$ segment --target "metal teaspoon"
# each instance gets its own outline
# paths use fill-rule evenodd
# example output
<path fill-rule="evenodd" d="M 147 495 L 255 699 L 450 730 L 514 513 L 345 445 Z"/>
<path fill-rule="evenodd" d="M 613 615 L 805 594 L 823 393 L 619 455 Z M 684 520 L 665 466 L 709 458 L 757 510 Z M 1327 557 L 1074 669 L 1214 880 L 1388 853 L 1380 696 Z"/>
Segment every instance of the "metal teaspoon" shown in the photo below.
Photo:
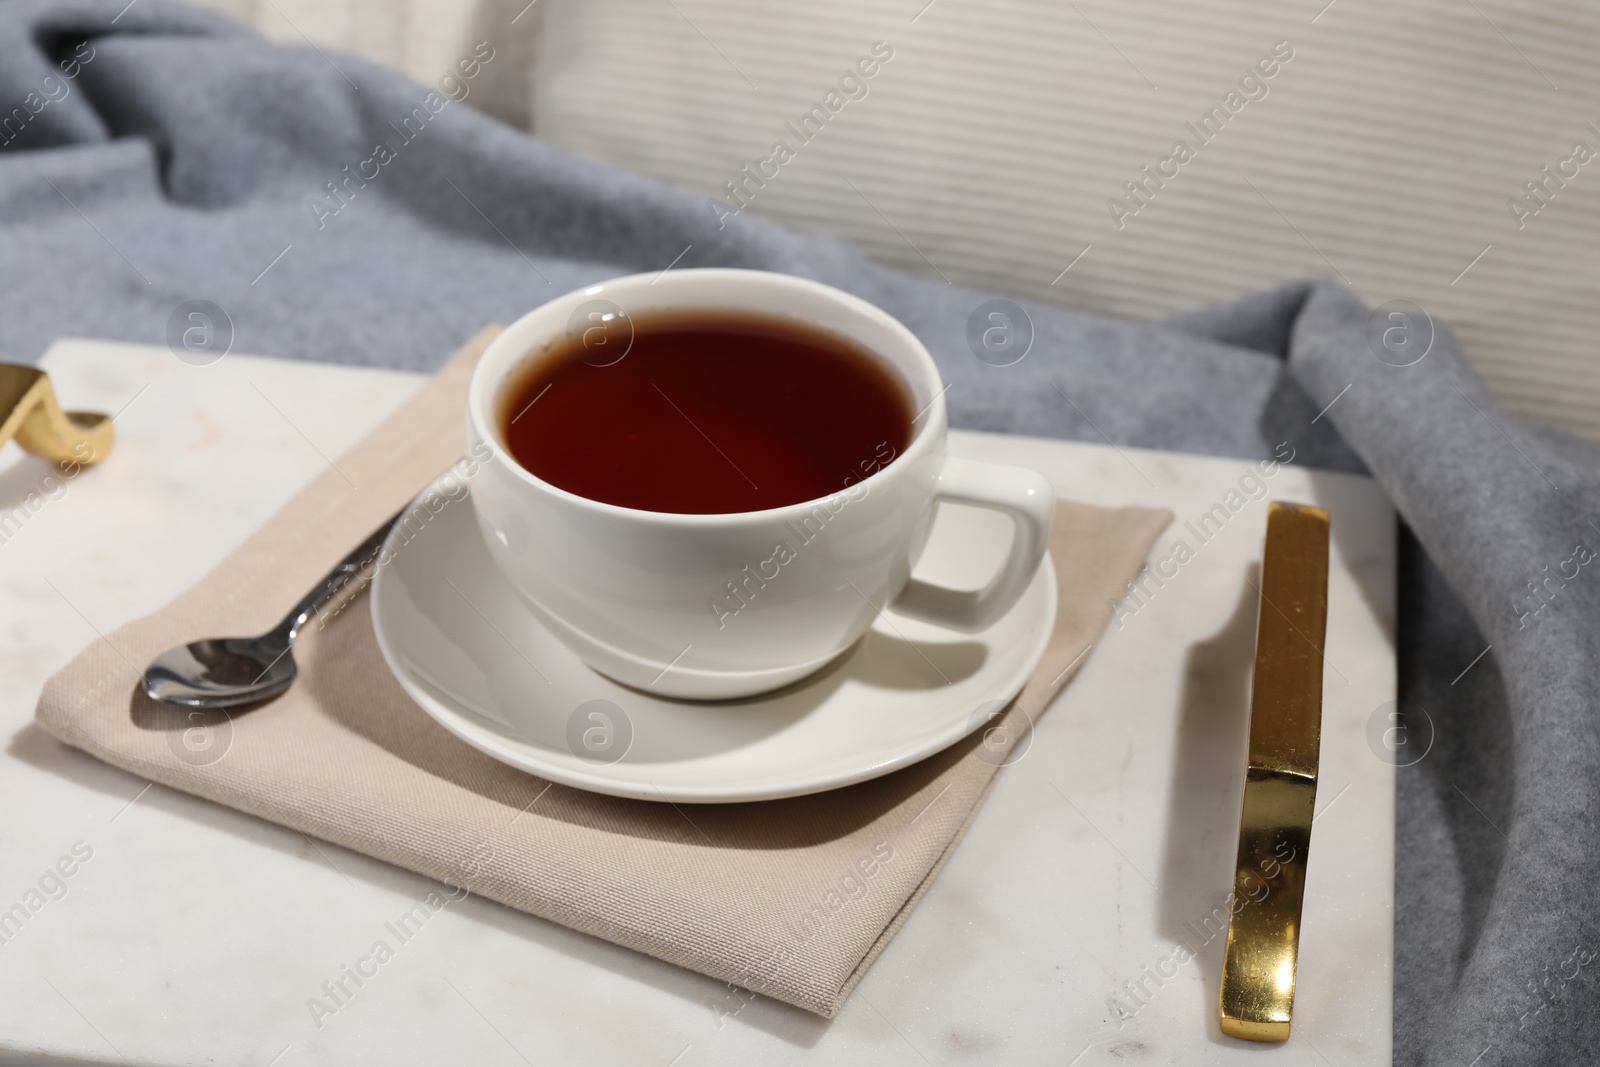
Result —
<path fill-rule="evenodd" d="M 305 622 L 330 603 L 363 587 L 357 578 L 372 565 L 387 536 L 402 512 L 387 521 L 333 568 L 318 586 L 270 631 L 259 636 L 204 639 L 170 649 L 152 660 L 143 675 L 145 693 L 153 700 L 198 708 L 224 708 L 259 702 L 285 692 L 297 678 L 297 667 L 290 648 Z"/>

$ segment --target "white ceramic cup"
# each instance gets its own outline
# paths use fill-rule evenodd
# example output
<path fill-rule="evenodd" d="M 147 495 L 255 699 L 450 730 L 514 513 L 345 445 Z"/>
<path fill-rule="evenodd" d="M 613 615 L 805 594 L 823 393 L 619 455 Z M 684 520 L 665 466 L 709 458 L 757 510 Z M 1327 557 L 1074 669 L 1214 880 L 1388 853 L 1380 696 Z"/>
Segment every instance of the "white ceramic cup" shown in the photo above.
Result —
<path fill-rule="evenodd" d="M 751 695 L 786 685 L 824 666 L 858 641 L 883 606 L 960 631 L 977 631 L 1011 608 L 1034 576 L 1049 540 L 1055 498 L 1048 480 L 1036 472 L 947 456 L 947 419 L 941 376 L 926 349 L 908 329 L 880 309 L 847 293 L 790 275 L 735 269 L 702 269 L 623 277 L 557 298 L 521 318 L 489 344 L 468 387 L 468 449 L 484 462 L 473 483 L 472 502 L 490 555 L 541 621 L 592 668 L 624 684 L 678 698 L 721 699 Z M 721 514 L 650 513 L 590 500 L 547 483 L 517 463 L 504 443 L 507 389 L 578 330 L 601 360 L 624 358 L 633 323 L 684 309 L 747 311 L 790 319 L 848 338 L 886 364 L 906 386 L 917 412 L 908 446 L 898 455 L 863 458 L 863 477 L 827 497 L 764 511 Z M 994 508 L 1016 522 L 1009 556 L 985 591 L 960 593 L 910 578 L 938 500 Z"/>

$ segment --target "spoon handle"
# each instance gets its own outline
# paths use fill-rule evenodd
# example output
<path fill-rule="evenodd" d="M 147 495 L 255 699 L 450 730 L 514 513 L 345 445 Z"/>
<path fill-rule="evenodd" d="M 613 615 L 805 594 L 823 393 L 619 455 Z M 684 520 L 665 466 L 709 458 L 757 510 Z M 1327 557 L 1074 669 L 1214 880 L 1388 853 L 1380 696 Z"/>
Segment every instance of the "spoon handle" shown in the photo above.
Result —
<path fill-rule="evenodd" d="M 294 641 L 300 630 L 314 614 L 329 619 L 365 587 L 376 567 L 379 553 L 388 535 L 405 511 L 403 509 L 387 520 L 334 567 L 316 588 L 305 597 L 280 623 L 273 632 L 286 646 Z"/>

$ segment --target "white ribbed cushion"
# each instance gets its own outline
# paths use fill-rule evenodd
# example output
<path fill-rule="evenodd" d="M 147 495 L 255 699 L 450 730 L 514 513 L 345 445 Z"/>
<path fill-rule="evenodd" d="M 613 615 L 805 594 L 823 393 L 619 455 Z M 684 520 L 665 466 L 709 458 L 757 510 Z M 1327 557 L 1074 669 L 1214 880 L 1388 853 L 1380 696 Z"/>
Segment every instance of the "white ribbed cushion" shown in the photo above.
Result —
<path fill-rule="evenodd" d="M 534 70 L 534 130 L 580 153 L 649 173 L 709 197 L 783 138 L 798 152 L 757 195 L 751 209 L 794 226 L 843 234 L 878 259 L 934 276 L 1120 315 L 1155 316 L 1314 272 L 1339 274 L 1372 303 L 1407 297 L 1449 321 L 1506 405 L 1600 437 L 1600 361 L 1592 354 L 1600 323 L 1600 160 L 1588 165 L 1519 231 L 1506 202 L 1581 139 L 1600 151 L 1600 83 L 1593 56 L 1600 39 L 1600 5 L 1553 1 L 1513 9 L 1498 0 L 1338 0 L 1282 5 L 1166 0 L 1136 6 L 1097 0 L 937 0 L 912 22 L 925 0 L 823 0 L 791 5 L 720 0 L 540 0 L 544 20 Z M 1186 129 L 1278 41 L 1288 41 L 1295 55 L 1150 202 L 1118 230 L 1105 203 L 1147 164 L 1154 167 Z M 785 130 L 881 38 L 896 54 L 808 145 Z M 1052 286 L 1062 270 L 1089 244 L 1094 247 Z"/>
<path fill-rule="evenodd" d="M 317 47 L 337 66 L 337 52 L 347 52 L 397 69 L 430 86 L 454 71 L 459 60 L 472 55 L 475 43 L 486 40 L 495 50 L 494 58 L 466 88 L 466 101 L 505 121 L 525 127 L 529 124 L 529 71 L 542 3 L 525 0 L 190 0 L 198 5 L 231 17 L 284 44 Z"/>

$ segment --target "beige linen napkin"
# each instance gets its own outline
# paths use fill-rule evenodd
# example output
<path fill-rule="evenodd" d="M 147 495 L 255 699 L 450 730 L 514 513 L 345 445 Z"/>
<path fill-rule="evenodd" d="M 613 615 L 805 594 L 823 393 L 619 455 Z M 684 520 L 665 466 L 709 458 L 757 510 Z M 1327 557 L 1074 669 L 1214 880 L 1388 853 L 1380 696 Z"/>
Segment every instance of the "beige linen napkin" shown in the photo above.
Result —
<path fill-rule="evenodd" d="M 264 632 L 342 556 L 460 455 L 467 381 L 493 330 L 474 339 L 414 398 L 288 504 L 202 581 L 153 615 L 126 625 L 88 648 L 46 683 L 35 714 L 42 727 L 61 740 L 131 772 L 409 869 L 519 909 L 830 1017 L 918 900 L 965 830 L 995 776 L 1005 741 L 974 736 L 908 769 L 845 789 L 787 800 L 726 805 L 679 805 L 615 798 L 559 786 L 503 765 L 454 738 L 408 699 L 379 656 L 364 598 L 321 630 L 311 627 L 294 649 L 302 677 L 286 696 L 211 726 L 210 747 L 199 753 L 179 742 L 191 713 L 147 700 L 137 684 L 143 664 L 168 647 L 201 637 Z M 1055 630 L 1044 658 L 1009 714 L 1037 717 L 1085 656 L 1171 513 L 1061 503 L 1051 545 L 1061 591 Z"/>

